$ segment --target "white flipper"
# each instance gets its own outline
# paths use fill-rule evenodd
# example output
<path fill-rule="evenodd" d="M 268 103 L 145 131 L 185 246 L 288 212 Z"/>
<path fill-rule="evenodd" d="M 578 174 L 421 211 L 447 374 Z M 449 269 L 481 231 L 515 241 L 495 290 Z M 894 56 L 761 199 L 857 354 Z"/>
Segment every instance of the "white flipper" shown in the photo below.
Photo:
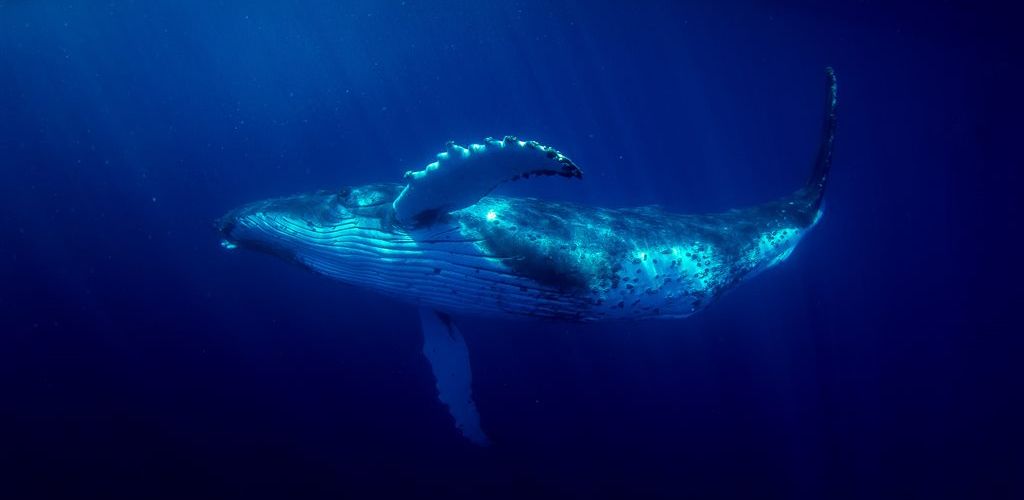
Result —
<path fill-rule="evenodd" d="M 420 171 L 410 171 L 405 174 L 408 184 L 393 203 L 394 212 L 398 221 L 404 224 L 418 225 L 429 224 L 446 213 L 464 208 L 475 203 L 503 182 L 539 175 L 557 175 L 570 178 L 582 178 L 582 172 L 573 162 L 556 150 L 532 141 L 521 141 L 507 135 L 502 141 L 488 138 L 481 144 L 471 144 L 468 149 L 449 142 L 445 152 L 438 154 L 436 162 L 430 164 Z"/>
<path fill-rule="evenodd" d="M 447 405 L 457 427 L 464 436 L 473 443 L 484 446 L 490 443 L 480 426 L 480 418 L 471 394 L 471 386 L 472 376 L 467 347 L 461 334 L 449 316 L 427 307 L 419 307 L 424 340 L 423 351 L 431 366 L 436 379 L 440 400 Z"/>

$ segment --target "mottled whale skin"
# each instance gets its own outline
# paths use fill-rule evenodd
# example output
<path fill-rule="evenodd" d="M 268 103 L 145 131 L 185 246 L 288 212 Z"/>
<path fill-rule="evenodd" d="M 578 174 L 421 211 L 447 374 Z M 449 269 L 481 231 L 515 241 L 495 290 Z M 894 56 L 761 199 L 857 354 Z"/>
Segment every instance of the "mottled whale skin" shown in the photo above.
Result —
<path fill-rule="evenodd" d="M 418 305 L 424 339 L 423 350 L 434 372 L 440 400 L 445 403 L 463 436 L 480 446 L 489 443 L 471 395 L 472 378 L 467 346 L 452 316 L 464 315 L 585 321 L 686 317 L 702 309 L 746 279 L 786 259 L 803 236 L 821 217 L 821 203 L 830 171 L 836 121 L 836 80 L 829 68 L 825 120 L 818 154 L 808 182 L 790 196 L 754 207 L 700 215 L 671 214 L 652 207 L 612 209 L 537 199 L 492 196 L 492 190 L 503 182 L 543 175 L 582 178 L 582 171 L 560 152 L 535 142 L 508 137 L 463 147 L 451 143 L 424 170 L 406 173 L 405 184 L 376 184 L 260 201 L 236 208 L 218 221 L 226 248 L 246 247 L 277 255 L 315 272 Z"/>

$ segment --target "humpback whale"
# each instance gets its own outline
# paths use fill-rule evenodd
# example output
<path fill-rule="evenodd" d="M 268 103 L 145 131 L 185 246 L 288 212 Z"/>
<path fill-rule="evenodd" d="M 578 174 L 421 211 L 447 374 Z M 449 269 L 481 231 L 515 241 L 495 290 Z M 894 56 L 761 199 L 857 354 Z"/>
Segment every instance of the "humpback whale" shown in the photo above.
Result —
<path fill-rule="evenodd" d="M 467 347 L 455 320 L 462 315 L 550 320 L 591 321 L 653 318 L 684 318 L 701 310 L 741 282 L 787 259 L 803 236 L 820 220 L 823 194 L 829 177 L 836 124 L 837 85 L 834 71 L 828 67 L 825 115 L 820 145 L 807 183 L 788 196 L 757 206 L 718 213 L 694 215 L 674 214 L 652 207 L 609 209 L 531 198 L 512 198 L 490 194 L 501 183 L 541 176 L 582 179 L 582 170 L 555 148 L 509 136 L 463 147 L 451 142 L 424 170 L 406 172 L 403 182 L 373 184 L 258 201 L 232 210 L 217 222 L 225 248 L 246 247 L 275 255 L 320 274 L 417 305 L 424 337 L 423 349 L 435 376 L 440 400 L 447 406 L 461 434 L 474 443 L 488 444 L 471 392 L 471 372 Z"/>

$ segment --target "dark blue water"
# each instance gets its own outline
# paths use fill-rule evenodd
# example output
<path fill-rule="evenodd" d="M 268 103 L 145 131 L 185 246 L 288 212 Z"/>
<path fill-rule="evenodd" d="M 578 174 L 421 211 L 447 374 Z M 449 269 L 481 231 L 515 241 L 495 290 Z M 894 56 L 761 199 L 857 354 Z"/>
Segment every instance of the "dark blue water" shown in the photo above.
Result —
<path fill-rule="evenodd" d="M 947 4 L 919 8 L 878 2 L 810 7 L 780 3 L 604 6 L 589 2 L 55 2 L 0 1 L 0 498 L 271 498 L 425 496 L 605 498 L 1019 498 L 1024 495 L 1020 355 L 1020 64 L 1009 12 Z M 567 153 L 586 171 L 584 182 L 523 182 L 502 191 L 610 206 L 657 204 L 678 212 L 713 211 L 759 203 L 789 193 L 804 181 L 817 148 L 825 65 L 834 65 L 840 78 L 839 134 L 825 217 L 790 259 L 684 321 L 584 325 L 462 319 L 474 368 L 474 392 L 493 447 L 479 449 L 461 439 L 436 396 L 413 307 L 319 278 L 267 256 L 221 250 L 212 221 L 237 204 L 277 195 L 400 178 L 403 171 L 422 168 L 450 138 L 462 143 L 508 134 L 540 140 Z"/>

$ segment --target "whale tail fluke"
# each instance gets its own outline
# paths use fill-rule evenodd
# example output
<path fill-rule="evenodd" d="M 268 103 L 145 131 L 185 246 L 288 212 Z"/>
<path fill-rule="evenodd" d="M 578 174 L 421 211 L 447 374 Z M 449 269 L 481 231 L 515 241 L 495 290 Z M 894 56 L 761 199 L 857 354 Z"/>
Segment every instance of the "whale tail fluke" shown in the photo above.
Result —
<path fill-rule="evenodd" d="M 825 70 L 827 88 L 825 112 L 822 128 L 822 134 L 819 149 L 811 175 L 806 185 L 795 194 L 798 201 L 804 204 L 803 211 L 814 220 L 819 211 L 830 174 L 835 136 L 837 116 L 837 81 L 834 69 L 828 66 Z"/>

